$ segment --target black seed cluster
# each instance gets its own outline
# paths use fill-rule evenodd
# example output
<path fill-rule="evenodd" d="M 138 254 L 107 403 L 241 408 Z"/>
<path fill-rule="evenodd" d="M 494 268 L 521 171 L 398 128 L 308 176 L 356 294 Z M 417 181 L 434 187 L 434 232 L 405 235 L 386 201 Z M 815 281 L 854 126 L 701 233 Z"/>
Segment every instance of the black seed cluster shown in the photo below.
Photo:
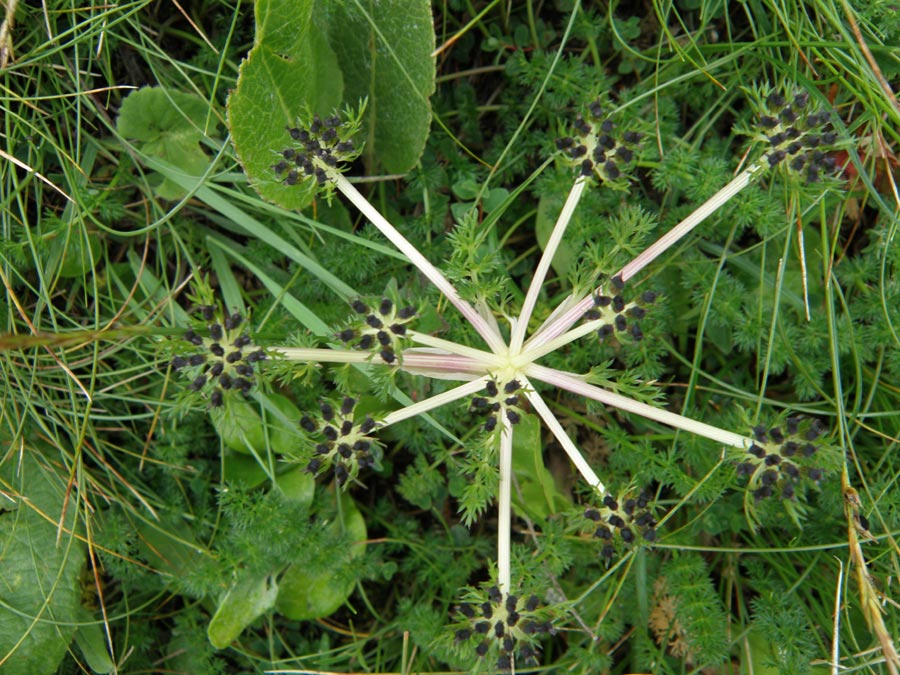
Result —
<path fill-rule="evenodd" d="M 316 115 L 308 126 L 287 127 L 287 131 L 292 139 L 297 145 L 284 149 L 279 153 L 280 159 L 271 167 L 285 185 L 294 185 L 306 178 L 314 178 L 318 184 L 324 184 L 328 179 L 326 167 L 336 167 L 340 161 L 351 159 L 357 154 L 352 140 L 344 137 L 346 134 L 342 120 L 338 115 L 332 115 L 323 119 Z"/>
<path fill-rule="evenodd" d="M 545 611 L 540 606 L 540 600 L 536 595 L 520 596 L 513 594 L 503 594 L 497 586 L 490 586 L 485 600 L 462 603 L 455 608 L 457 617 L 465 626 L 456 631 L 456 643 L 476 642 L 475 651 L 481 657 L 486 657 L 490 654 L 497 655 L 497 667 L 502 670 L 509 670 L 515 665 L 537 665 L 537 641 L 541 636 L 556 633 L 551 621 L 547 620 Z"/>
<path fill-rule="evenodd" d="M 574 135 L 560 138 L 556 142 L 556 147 L 577 167 L 582 176 L 596 175 L 603 181 L 613 181 L 619 178 L 629 170 L 634 158 L 635 152 L 641 141 L 641 134 L 633 131 L 626 131 L 620 134 L 615 123 L 604 116 L 601 102 L 597 100 L 588 106 L 586 115 L 578 114 L 573 123 Z"/>
<path fill-rule="evenodd" d="M 753 428 L 754 443 L 747 449 L 745 457 L 737 466 L 738 476 L 749 476 L 748 488 L 756 501 L 771 498 L 792 500 L 796 497 L 799 485 L 805 479 L 817 484 L 824 476 L 824 469 L 816 464 L 818 440 L 826 429 L 818 419 L 809 420 L 796 416 L 786 418 L 784 427 L 774 427 L 767 429 L 764 424 Z"/>
<path fill-rule="evenodd" d="M 657 295 L 652 291 L 645 291 L 638 300 L 626 301 L 623 295 L 624 283 L 619 275 L 610 280 L 607 291 L 609 295 L 599 291 L 593 297 L 594 307 L 585 313 L 584 318 L 589 321 L 603 321 L 597 332 L 599 340 L 603 341 L 612 336 L 629 335 L 632 340 L 639 341 L 643 338 L 643 333 L 640 327 L 640 320 L 647 314 L 647 308 L 655 302 Z"/>
<path fill-rule="evenodd" d="M 594 529 L 593 536 L 603 542 L 600 553 L 603 558 L 610 559 L 616 554 L 615 542 L 616 538 L 630 546 L 641 540 L 651 543 L 657 541 L 656 520 L 651 510 L 652 494 L 645 490 L 636 496 L 626 493 L 617 499 L 608 494 L 603 498 L 602 506 L 585 508 L 584 515 Z"/>
<path fill-rule="evenodd" d="M 383 298 L 376 310 L 372 310 L 366 303 L 360 300 L 354 301 L 351 306 L 357 315 L 353 324 L 338 333 L 337 337 L 347 345 L 363 350 L 376 352 L 385 363 L 393 365 L 397 362 L 402 343 L 407 334 L 407 325 L 416 315 L 416 309 L 410 306 L 399 308 L 389 298 Z"/>
<path fill-rule="evenodd" d="M 484 426 L 485 431 L 491 432 L 496 429 L 500 414 L 505 415 L 508 421 L 513 424 L 517 424 L 521 419 L 522 411 L 519 405 L 519 393 L 522 389 L 522 385 L 515 378 L 506 382 L 488 381 L 485 387 L 484 396 L 476 396 L 472 398 L 471 405 L 472 410 L 485 413 L 486 416 Z"/>
<path fill-rule="evenodd" d="M 314 417 L 305 415 L 300 422 L 301 428 L 318 439 L 313 456 L 306 468 L 308 472 L 319 475 L 332 467 L 335 479 L 340 486 L 344 486 L 349 479 L 355 479 L 361 469 L 375 466 L 376 460 L 377 444 L 370 434 L 375 430 L 376 422 L 368 415 L 359 423 L 354 422 L 354 411 L 358 400 L 345 396 L 339 405 L 325 401 L 320 406 L 320 414 Z"/>
<path fill-rule="evenodd" d="M 266 352 L 253 344 L 248 332 L 241 330 L 245 318 L 238 312 L 225 316 L 218 308 L 206 305 L 197 308 L 207 325 L 208 337 L 203 337 L 192 328 L 183 335 L 185 341 L 201 349 L 193 354 L 175 356 L 170 363 L 174 371 L 184 370 L 192 380 L 189 388 L 194 391 L 200 391 L 209 385 L 211 390 L 209 399 L 211 407 L 220 407 L 228 390 L 238 391 L 246 397 L 256 382 L 255 365 L 266 358 Z"/>
<path fill-rule="evenodd" d="M 829 146 L 833 146 L 838 137 L 830 126 L 830 116 L 827 112 L 811 110 L 807 92 L 799 92 L 789 99 L 775 91 L 765 99 L 766 113 L 760 116 L 758 122 L 771 147 L 765 158 L 770 166 L 782 165 L 790 171 L 803 177 L 807 183 L 819 182 L 821 176 L 833 173 L 836 167 L 835 158 L 827 153 Z"/>

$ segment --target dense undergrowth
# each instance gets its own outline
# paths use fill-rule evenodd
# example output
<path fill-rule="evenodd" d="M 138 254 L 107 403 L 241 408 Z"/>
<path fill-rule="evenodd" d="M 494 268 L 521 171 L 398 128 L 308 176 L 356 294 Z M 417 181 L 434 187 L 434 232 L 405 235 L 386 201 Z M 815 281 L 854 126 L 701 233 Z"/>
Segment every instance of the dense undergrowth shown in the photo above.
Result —
<path fill-rule="evenodd" d="M 766 171 L 627 283 L 619 302 L 640 302 L 641 330 L 586 337 L 542 357 L 547 368 L 586 374 L 596 386 L 750 439 L 760 456 L 540 382 L 534 389 L 605 485 L 614 506 L 578 477 L 556 435 L 541 424 L 529 391 L 491 419 L 488 400 L 465 398 L 366 435 L 386 418 L 456 385 L 390 366 L 412 331 L 484 350 L 483 335 L 337 191 L 327 199 L 291 185 L 281 154 L 253 164 L 238 128 L 266 115 L 227 104 L 255 38 L 254 6 L 227 2 L 17 5 L 7 1 L 7 33 L 0 33 L 0 271 L 7 301 L 0 305 L 0 366 L 3 376 L 0 475 L 0 661 L 10 673 L 463 672 L 515 665 L 516 672 L 721 673 L 898 672 L 893 640 L 900 623 L 892 581 L 898 575 L 900 382 L 900 303 L 897 166 L 900 17 L 881 0 L 722 3 L 432 2 L 436 77 L 424 125 L 403 108 L 403 130 L 389 126 L 396 93 L 373 88 L 362 112 L 349 62 L 361 36 L 330 34 L 337 61 L 324 63 L 307 112 L 379 115 L 354 141 L 350 181 L 472 304 L 489 309 L 505 339 L 578 170 L 567 142 L 597 99 L 635 143 L 583 193 L 534 308 L 530 328 L 537 328 L 566 297 L 588 294 L 755 161 Z M 799 95 L 829 120 L 820 175 L 768 168 L 767 118 Z M 497 439 L 514 420 L 510 583 L 497 559 Z M 377 348 L 371 364 L 312 363 L 292 355 L 361 344 L 367 328 Z M 358 429 L 352 456 L 329 444 L 335 418 Z M 371 4 L 346 0 L 341 6 L 364 27 Z M 301 131 L 277 129 L 276 148 L 292 148 Z M 317 3 L 313 33 L 339 13 Z M 422 150 L 410 151 L 403 133 L 421 136 Z M 496 632 L 488 660 L 478 638 Z M 628 513 L 632 535 L 609 518 Z M 379 316 L 398 328 L 378 337 Z"/>

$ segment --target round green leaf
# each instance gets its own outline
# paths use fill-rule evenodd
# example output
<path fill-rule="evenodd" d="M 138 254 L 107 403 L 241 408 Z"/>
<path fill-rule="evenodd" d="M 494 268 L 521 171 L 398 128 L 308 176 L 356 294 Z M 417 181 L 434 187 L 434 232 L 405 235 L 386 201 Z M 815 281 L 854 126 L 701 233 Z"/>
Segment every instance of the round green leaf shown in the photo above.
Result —
<path fill-rule="evenodd" d="M 247 626 L 272 607 L 278 594 L 278 587 L 272 577 L 267 577 L 249 579 L 234 585 L 222 598 L 207 630 L 207 634 L 211 644 L 217 649 L 223 649 L 231 644 Z"/>
<path fill-rule="evenodd" d="M 132 142 L 142 152 L 165 161 L 190 176 L 201 176 L 210 162 L 200 146 L 209 109 L 208 103 L 194 95 L 159 87 L 146 87 L 132 93 L 123 101 L 117 123 L 117 129 L 120 135 Z M 184 196 L 185 190 L 172 180 L 160 178 L 160 182 L 155 186 L 156 193 L 163 199 L 175 200 Z"/>
<path fill-rule="evenodd" d="M 333 567 L 317 572 L 311 572 L 301 565 L 291 565 L 282 576 L 276 610 L 291 620 L 309 620 L 329 616 L 342 606 L 354 588 L 355 580 L 340 576 Z M 364 553 L 367 531 L 364 519 L 352 500 L 340 493 L 342 518 L 334 522 L 332 526 L 336 531 L 343 531 L 349 539 L 356 543 L 351 545 L 349 555 L 350 560 L 360 557 Z M 344 554 L 344 550 L 334 551 L 334 556 L 338 559 Z"/>

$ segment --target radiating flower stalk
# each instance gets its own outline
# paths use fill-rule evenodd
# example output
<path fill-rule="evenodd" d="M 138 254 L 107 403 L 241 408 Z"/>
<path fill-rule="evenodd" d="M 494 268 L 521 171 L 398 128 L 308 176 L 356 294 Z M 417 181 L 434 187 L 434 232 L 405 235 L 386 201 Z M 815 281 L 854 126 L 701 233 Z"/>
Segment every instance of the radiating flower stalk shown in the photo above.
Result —
<path fill-rule="evenodd" d="M 365 469 L 377 465 L 381 450 L 373 435 L 387 426 L 468 397 L 473 411 L 481 414 L 484 428 L 496 444 L 499 473 L 497 583 L 476 592 L 457 609 L 465 626 L 457 631 L 457 641 L 475 640 L 479 655 L 495 654 L 501 669 L 534 659 L 535 636 L 553 630 L 548 618 L 541 615 L 535 595 L 524 600 L 511 577 L 510 542 L 513 433 L 528 406 L 541 418 L 592 490 L 594 504 L 584 512 L 591 534 L 601 541 L 601 556 L 610 558 L 618 548 L 651 543 L 658 538 L 651 494 L 629 490 L 612 496 L 532 383 L 538 381 L 730 447 L 740 474 L 748 476 L 751 501 L 773 496 L 795 504 L 799 483 L 822 480 L 821 472 L 806 460 L 815 454 L 822 429 L 805 419 L 787 418 L 787 434 L 776 428 L 758 428 L 743 434 L 721 429 L 590 384 L 586 376 L 540 365 L 538 359 L 588 334 L 627 345 L 644 339 L 640 322 L 656 300 L 655 291 L 629 295 L 628 281 L 763 173 L 778 166 L 812 183 L 834 167 L 824 149 L 835 140 L 827 128 L 829 115 L 812 110 L 806 93 L 789 99 L 775 93 L 757 96 L 763 108 L 758 139 L 767 145 L 765 154 L 628 264 L 581 297 L 569 297 L 539 327 L 530 331 L 531 319 L 552 260 L 585 190 L 625 184 L 642 139 L 638 132 L 620 129 L 597 100 L 575 119 L 572 135 L 557 141 L 559 157 L 573 166 L 576 176 L 528 288 L 519 316 L 511 320 L 508 341 L 485 307 L 472 305 L 341 173 L 341 167 L 360 153 L 352 138 L 358 129 L 361 112 L 302 120 L 286 131 L 291 141 L 271 169 L 286 186 L 313 181 L 330 197 L 336 190 L 354 205 L 452 304 L 485 342 L 482 350 L 415 331 L 417 308 L 396 305 L 396 298 L 368 304 L 360 298 L 352 303 L 349 322 L 335 333 L 332 348 L 270 347 L 267 352 L 289 362 L 375 364 L 429 377 L 460 381 L 456 387 L 378 418 L 357 416 L 353 397 L 322 403 L 319 414 L 298 421 L 313 447 L 306 466 L 311 473 L 332 475 L 345 488 Z M 176 365 L 194 367 L 192 387 L 216 386 L 209 399 L 215 407 L 229 391 L 222 379 L 238 369 L 230 353 L 210 367 L 204 358 L 182 356 Z M 210 322 L 208 339 L 191 332 L 185 337 L 198 348 L 242 349 L 250 339 Z M 257 351 L 239 357 L 248 362 L 262 358 Z M 246 390 L 232 379 L 230 389 Z"/>

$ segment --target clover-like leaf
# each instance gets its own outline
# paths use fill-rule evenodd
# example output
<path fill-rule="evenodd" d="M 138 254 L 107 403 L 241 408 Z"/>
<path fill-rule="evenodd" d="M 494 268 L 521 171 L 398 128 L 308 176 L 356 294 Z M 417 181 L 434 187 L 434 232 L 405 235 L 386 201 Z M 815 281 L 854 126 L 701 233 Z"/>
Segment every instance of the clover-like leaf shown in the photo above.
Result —
<path fill-rule="evenodd" d="M 146 87 L 132 93 L 123 101 L 117 123 L 117 130 L 121 136 L 133 142 L 140 151 L 163 160 L 191 176 L 201 176 L 210 161 L 200 146 L 203 137 L 209 105 L 199 97 L 187 93 L 160 87 Z M 184 194 L 184 189 L 169 179 L 162 179 L 155 187 L 156 194 L 163 199 L 180 199 Z"/>

